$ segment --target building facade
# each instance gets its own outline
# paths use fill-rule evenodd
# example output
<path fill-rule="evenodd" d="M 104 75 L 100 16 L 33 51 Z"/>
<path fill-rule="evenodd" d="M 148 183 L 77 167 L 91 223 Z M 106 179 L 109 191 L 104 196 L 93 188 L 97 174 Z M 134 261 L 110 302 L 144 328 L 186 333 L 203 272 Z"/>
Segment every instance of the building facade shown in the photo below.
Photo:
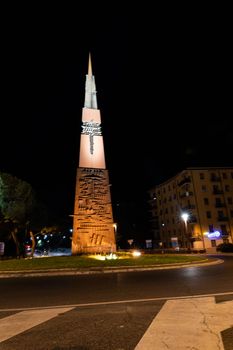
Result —
<path fill-rule="evenodd" d="M 84 107 L 82 111 L 82 129 L 80 143 L 79 165 L 77 171 L 75 198 L 73 220 L 72 253 L 74 255 L 82 253 L 106 253 L 115 252 L 116 248 L 111 198 L 108 170 L 106 168 L 103 137 L 101 130 L 101 120 L 100 111 L 97 106 L 95 79 L 92 73 L 91 59 L 89 55 L 88 74 L 86 75 L 85 96 Z"/>
<path fill-rule="evenodd" d="M 159 245 L 164 248 L 182 248 L 202 250 L 209 252 L 213 252 L 220 243 L 228 242 L 233 243 L 233 168 L 210 167 L 208 168 L 188 168 L 178 174 L 165 182 L 150 189 L 149 194 L 151 229 Z"/>

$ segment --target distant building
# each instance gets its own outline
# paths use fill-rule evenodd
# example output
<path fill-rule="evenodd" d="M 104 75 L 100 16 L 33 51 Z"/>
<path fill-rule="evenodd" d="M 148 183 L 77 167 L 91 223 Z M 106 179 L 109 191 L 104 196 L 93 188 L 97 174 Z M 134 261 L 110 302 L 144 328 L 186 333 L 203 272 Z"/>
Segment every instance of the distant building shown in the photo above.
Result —
<path fill-rule="evenodd" d="M 95 79 L 92 73 L 91 59 L 89 55 L 88 75 L 86 75 L 85 96 L 84 107 L 82 111 L 82 128 L 80 146 L 79 165 L 77 171 L 73 223 L 72 248 L 72 255 L 81 253 L 109 253 L 116 251 L 115 232 L 113 217 L 108 171 L 106 168 L 103 138 L 101 128 L 101 118 L 100 111 L 97 106 Z"/>
<path fill-rule="evenodd" d="M 218 167 L 198 168 L 188 168 L 165 182 L 150 189 L 149 192 L 149 200 L 151 227 L 156 245 L 165 248 L 188 248 L 200 250 L 206 249 L 207 253 L 215 251 L 218 244 L 225 242 L 233 243 L 233 167 L 226 168 Z"/>

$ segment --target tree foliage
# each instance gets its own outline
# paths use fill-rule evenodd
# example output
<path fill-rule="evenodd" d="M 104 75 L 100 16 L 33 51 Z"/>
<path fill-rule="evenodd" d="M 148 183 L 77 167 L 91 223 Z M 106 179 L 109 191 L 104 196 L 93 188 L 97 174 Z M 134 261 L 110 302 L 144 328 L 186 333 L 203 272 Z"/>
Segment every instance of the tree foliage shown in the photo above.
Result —
<path fill-rule="evenodd" d="M 0 210 L 3 218 L 6 222 L 8 220 L 18 224 L 25 224 L 33 211 L 36 203 L 35 194 L 30 184 L 10 174 L 6 173 L 0 172 Z"/>
<path fill-rule="evenodd" d="M 46 207 L 37 197 L 35 192 L 30 184 L 8 173 L 0 172 L 0 241 L 7 242 L 7 246 L 11 246 L 10 251 L 14 251 L 13 255 L 20 256 L 24 254 L 24 248 L 23 243 L 26 241 L 31 241 L 32 255 L 33 256 L 36 246 L 35 235 L 39 233 L 43 235 L 51 233 L 59 233 L 61 229 L 59 225 L 55 225 L 53 220 L 48 217 L 48 211 Z"/>
<path fill-rule="evenodd" d="M 13 252 L 12 245 L 16 248 L 14 249 L 15 253 L 12 255 L 20 256 L 23 250 L 22 246 L 22 242 L 26 234 L 27 234 L 26 229 L 36 205 L 35 193 L 30 184 L 8 173 L 0 172 L 0 240 L 3 240 L 8 243 L 8 247 L 11 246 L 10 252 Z"/>

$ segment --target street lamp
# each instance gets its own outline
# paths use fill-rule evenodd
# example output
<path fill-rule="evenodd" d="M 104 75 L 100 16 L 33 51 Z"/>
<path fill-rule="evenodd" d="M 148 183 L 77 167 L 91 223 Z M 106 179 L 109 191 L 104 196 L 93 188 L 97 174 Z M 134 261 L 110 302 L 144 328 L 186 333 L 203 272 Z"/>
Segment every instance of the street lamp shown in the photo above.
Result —
<path fill-rule="evenodd" d="M 185 233 L 186 239 L 188 239 L 187 224 L 189 218 L 189 214 L 185 212 L 181 214 L 181 217 L 184 222 L 185 228 Z M 188 240 L 188 248 L 190 248 L 190 243 Z M 184 244 L 184 238 L 183 240 L 183 246 Z"/>
<path fill-rule="evenodd" d="M 117 232 L 117 223 L 113 223 L 114 231 L 116 235 Z"/>

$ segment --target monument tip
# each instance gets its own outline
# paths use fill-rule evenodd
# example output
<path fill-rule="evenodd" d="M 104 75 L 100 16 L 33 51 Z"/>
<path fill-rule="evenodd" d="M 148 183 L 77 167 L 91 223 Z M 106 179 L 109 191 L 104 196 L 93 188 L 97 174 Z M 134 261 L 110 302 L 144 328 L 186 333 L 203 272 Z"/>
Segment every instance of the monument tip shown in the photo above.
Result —
<path fill-rule="evenodd" d="M 91 58 L 91 54 L 89 51 L 89 55 L 88 68 L 88 75 L 91 76 L 92 74 L 92 67 Z"/>

